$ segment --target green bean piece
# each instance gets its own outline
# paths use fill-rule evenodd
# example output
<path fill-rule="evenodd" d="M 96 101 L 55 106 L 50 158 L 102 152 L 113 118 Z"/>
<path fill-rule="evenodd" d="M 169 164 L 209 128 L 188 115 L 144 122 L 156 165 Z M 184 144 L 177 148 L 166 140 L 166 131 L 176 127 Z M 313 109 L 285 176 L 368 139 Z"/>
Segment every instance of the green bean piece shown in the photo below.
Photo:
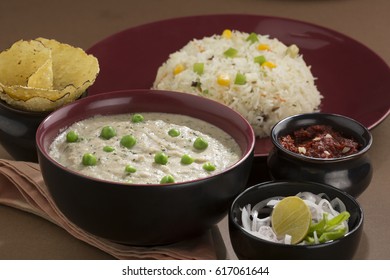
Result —
<path fill-rule="evenodd" d="M 168 135 L 172 137 L 176 137 L 180 136 L 180 131 L 176 129 L 172 128 L 174 129 L 170 129 L 168 132 Z"/>
<path fill-rule="evenodd" d="M 202 75 L 204 72 L 204 63 L 194 63 L 193 67 L 193 71 L 199 75 Z"/>
<path fill-rule="evenodd" d="M 205 150 L 208 146 L 208 145 L 207 141 L 202 138 L 203 137 L 200 137 L 196 138 L 196 139 L 193 144 L 193 147 L 198 150 Z"/>
<path fill-rule="evenodd" d="M 244 74 L 238 73 L 237 72 L 235 79 L 234 84 L 239 85 L 245 85 L 246 83 L 246 76 Z"/>
<path fill-rule="evenodd" d="M 116 149 L 114 147 L 110 146 L 104 146 L 103 149 L 103 151 L 108 152 L 112 152 Z"/>
<path fill-rule="evenodd" d="M 175 180 L 173 176 L 171 175 L 167 175 L 165 176 L 160 180 L 160 184 L 166 184 L 175 183 Z"/>
<path fill-rule="evenodd" d="M 144 117 L 140 114 L 136 113 L 138 114 L 134 114 L 132 117 L 132 122 L 134 123 L 138 123 L 143 121 L 144 119 Z"/>
<path fill-rule="evenodd" d="M 126 135 L 122 137 L 120 141 L 120 144 L 125 147 L 129 149 L 133 147 L 136 143 L 137 142 L 134 136 L 130 135 Z"/>
<path fill-rule="evenodd" d="M 126 165 L 125 170 L 127 173 L 135 173 L 137 170 L 134 166 L 130 165 Z"/>
<path fill-rule="evenodd" d="M 209 171 L 215 171 L 216 167 L 216 166 L 209 162 L 205 162 L 207 163 L 203 164 L 203 166 L 202 166 L 204 170 Z"/>
<path fill-rule="evenodd" d="M 116 130 L 111 126 L 104 126 L 101 131 L 100 136 L 101 137 L 104 139 L 108 140 L 115 136 L 116 136 Z"/>
<path fill-rule="evenodd" d="M 69 143 L 77 142 L 79 138 L 77 133 L 74 131 L 73 130 L 69 131 L 66 135 L 66 141 Z"/>
<path fill-rule="evenodd" d="M 154 159 L 155 163 L 163 165 L 166 165 L 168 162 L 168 156 L 163 152 L 159 152 L 155 154 Z"/>
<path fill-rule="evenodd" d="M 259 41 L 258 36 L 256 33 L 252 32 L 253 33 L 250 33 L 248 37 L 247 36 L 246 41 L 248 41 L 252 43 L 252 44 Z"/>
<path fill-rule="evenodd" d="M 97 164 L 97 159 L 94 155 L 90 153 L 87 153 L 83 155 L 82 160 L 82 164 L 85 166 L 93 166 Z"/>
<path fill-rule="evenodd" d="M 191 164 L 195 161 L 194 160 L 190 155 L 186 154 L 184 154 L 181 158 L 181 163 L 187 165 Z"/>
<path fill-rule="evenodd" d="M 266 63 L 266 58 L 262 55 L 258 56 L 257 55 L 254 59 L 255 64 L 256 63 L 259 63 L 261 66 L 265 61 Z"/>
<path fill-rule="evenodd" d="M 223 53 L 225 57 L 227 57 L 232 58 L 236 56 L 238 52 L 238 50 L 233 48 L 230 48 L 228 49 Z"/>

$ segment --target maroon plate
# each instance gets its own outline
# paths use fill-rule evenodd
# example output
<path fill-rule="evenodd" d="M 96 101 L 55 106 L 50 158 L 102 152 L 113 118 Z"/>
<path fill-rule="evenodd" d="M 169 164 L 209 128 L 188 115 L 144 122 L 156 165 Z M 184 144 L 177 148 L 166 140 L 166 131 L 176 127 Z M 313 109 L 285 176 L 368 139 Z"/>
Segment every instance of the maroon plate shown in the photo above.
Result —
<path fill-rule="evenodd" d="M 353 39 L 335 31 L 316 25 L 300 21 L 275 17 L 252 15 L 234 15 L 211 15 L 187 17 L 170 19 L 134 27 L 115 34 L 95 44 L 87 52 L 96 56 L 99 60 L 101 71 L 95 83 L 89 90 L 90 95 L 117 90 L 130 89 L 151 88 L 160 65 L 168 59 L 169 54 L 178 50 L 194 38 L 201 38 L 215 34 L 219 34 L 226 28 L 247 32 L 253 32 L 274 37 L 286 44 L 296 44 L 300 49 L 307 64 L 311 65 L 313 74 L 317 79 L 316 83 L 319 90 L 324 97 L 321 107 L 322 112 L 341 114 L 357 120 L 370 129 L 379 124 L 390 112 L 390 101 L 388 97 L 390 92 L 390 68 L 380 57 L 367 47 Z M 272 146 L 269 138 L 256 140 L 255 156 L 260 157 L 267 156 Z"/>

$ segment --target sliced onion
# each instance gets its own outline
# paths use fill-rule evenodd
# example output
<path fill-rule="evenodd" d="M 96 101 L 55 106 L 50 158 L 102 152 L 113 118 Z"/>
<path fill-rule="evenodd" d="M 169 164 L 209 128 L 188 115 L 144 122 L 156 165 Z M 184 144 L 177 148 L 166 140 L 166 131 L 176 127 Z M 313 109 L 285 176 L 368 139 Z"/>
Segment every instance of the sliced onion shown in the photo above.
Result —
<path fill-rule="evenodd" d="M 278 243 L 291 244 L 291 236 L 284 236 L 280 241 L 277 237 L 272 228 L 271 221 L 271 215 L 273 207 L 284 197 L 276 196 L 261 201 L 254 205 L 253 207 L 249 204 L 242 208 L 241 221 L 242 219 L 242 225 L 245 230 L 251 234 L 262 239 Z M 330 202 L 328 196 L 322 193 L 317 195 L 309 192 L 301 192 L 295 195 L 304 200 L 310 209 L 312 216 L 313 222 L 317 222 L 323 219 L 324 212 L 328 213 L 329 220 L 341 212 L 347 210 L 344 204 L 340 199 L 336 198 L 331 201 Z M 316 231 L 313 234 L 315 244 L 319 244 L 319 240 Z M 348 224 L 346 220 L 343 225 L 348 228 Z M 259 218 L 259 216 L 264 216 L 264 214 L 270 214 L 263 218 Z M 299 244 L 304 244 L 304 241 Z"/>
<path fill-rule="evenodd" d="M 266 199 L 259 202 L 253 206 L 252 212 L 253 211 L 258 211 L 256 212 L 261 213 L 261 211 L 260 210 L 266 207 L 268 202 L 271 200 L 280 200 L 284 197 L 273 197 Z"/>
<path fill-rule="evenodd" d="M 251 207 L 250 206 L 249 204 L 242 209 L 241 218 L 243 228 L 249 231 L 250 231 L 251 227 L 250 215 L 247 209 L 248 208 L 247 206 Z"/>
<path fill-rule="evenodd" d="M 252 211 L 251 215 L 252 217 L 252 221 L 251 230 L 253 231 L 257 231 L 257 220 L 258 212 L 256 211 Z"/>
<path fill-rule="evenodd" d="M 333 208 L 339 210 L 337 211 L 342 212 L 346 211 L 346 207 L 344 203 L 337 197 L 333 199 L 330 203 Z"/>

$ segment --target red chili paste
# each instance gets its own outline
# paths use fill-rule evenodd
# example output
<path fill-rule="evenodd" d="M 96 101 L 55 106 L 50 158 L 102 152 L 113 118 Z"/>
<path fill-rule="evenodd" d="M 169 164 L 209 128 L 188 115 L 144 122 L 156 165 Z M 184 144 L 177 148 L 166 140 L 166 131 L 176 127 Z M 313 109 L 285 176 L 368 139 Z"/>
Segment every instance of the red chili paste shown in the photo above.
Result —
<path fill-rule="evenodd" d="M 302 128 L 286 136 L 280 137 L 279 141 L 283 147 L 290 151 L 310 157 L 319 158 L 338 158 L 353 154 L 358 152 L 359 143 L 352 139 L 343 137 L 339 132 L 333 130 L 332 126 L 320 125 L 313 125 L 306 128 Z"/>

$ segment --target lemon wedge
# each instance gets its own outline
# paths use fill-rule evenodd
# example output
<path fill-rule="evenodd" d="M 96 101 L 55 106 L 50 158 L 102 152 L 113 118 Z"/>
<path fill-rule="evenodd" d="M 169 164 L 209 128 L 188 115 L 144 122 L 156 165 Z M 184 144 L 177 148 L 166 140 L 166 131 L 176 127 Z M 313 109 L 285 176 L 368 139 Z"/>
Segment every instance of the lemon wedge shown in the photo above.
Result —
<path fill-rule="evenodd" d="M 279 239 L 283 238 L 288 234 L 291 238 L 291 244 L 296 244 L 300 242 L 304 239 L 307 234 L 312 220 L 311 213 L 309 208 L 306 204 L 301 198 L 294 196 L 290 196 L 284 198 L 274 207 L 271 218 L 272 228 Z"/>

